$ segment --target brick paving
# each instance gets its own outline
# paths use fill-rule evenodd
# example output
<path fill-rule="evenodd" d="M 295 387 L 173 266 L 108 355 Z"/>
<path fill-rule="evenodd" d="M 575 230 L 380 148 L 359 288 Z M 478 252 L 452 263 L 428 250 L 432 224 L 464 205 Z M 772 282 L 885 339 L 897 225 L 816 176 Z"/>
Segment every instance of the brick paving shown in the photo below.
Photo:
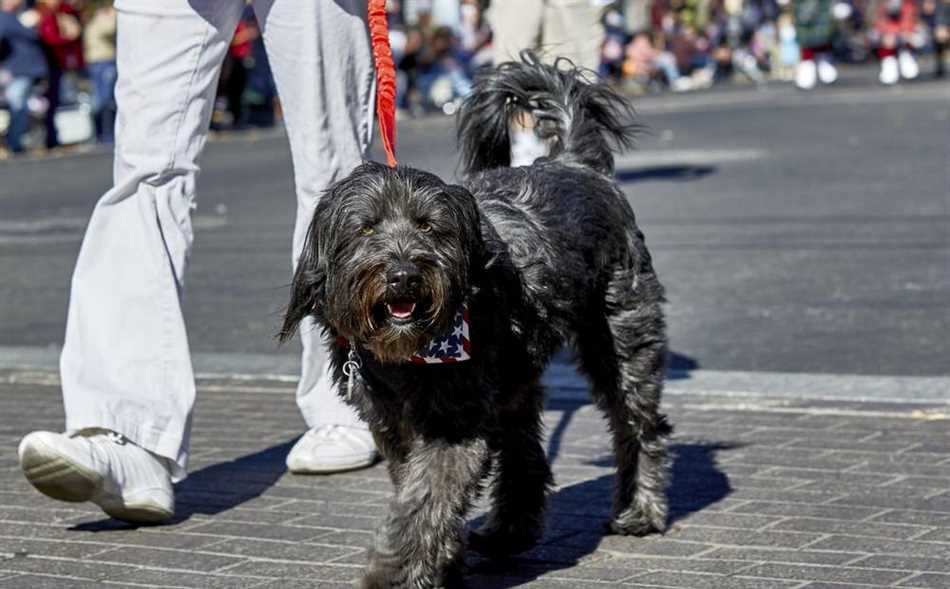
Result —
<path fill-rule="evenodd" d="M 605 429 L 593 406 L 569 390 L 554 390 L 545 417 L 558 487 L 551 497 L 547 532 L 540 546 L 508 562 L 488 561 L 468 554 L 471 587 L 603 588 L 607 586 L 697 589 L 837 589 L 865 587 L 950 588 L 950 431 L 946 404 L 920 405 L 720 397 L 695 393 L 669 394 L 665 404 L 676 426 L 671 529 L 664 535 L 641 539 L 602 535 L 602 524 L 609 510 L 612 461 Z M 89 506 L 53 502 L 34 492 L 18 473 L 14 450 L 22 434 L 35 429 L 61 429 L 62 411 L 54 375 L 9 370 L 0 374 L 0 441 L 7 450 L 0 455 L 0 588 L 92 587 L 107 586 L 280 589 L 349 587 L 359 576 L 375 524 L 385 511 L 391 489 L 383 467 L 325 478 L 285 474 L 283 458 L 303 426 L 287 382 L 243 380 L 201 380 L 190 477 L 177 487 L 178 515 L 171 525 L 135 529 L 110 519 Z"/>

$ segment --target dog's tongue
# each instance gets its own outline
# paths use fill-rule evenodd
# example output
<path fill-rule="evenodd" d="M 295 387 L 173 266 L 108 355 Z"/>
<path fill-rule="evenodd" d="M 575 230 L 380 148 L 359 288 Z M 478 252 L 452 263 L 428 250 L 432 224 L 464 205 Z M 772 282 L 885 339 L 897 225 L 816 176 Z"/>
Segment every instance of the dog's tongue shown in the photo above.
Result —
<path fill-rule="evenodd" d="M 414 310 L 415 306 L 415 303 L 410 301 L 398 302 L 388 303 L 388 307 L 389 311 L 394 317 L 402 319 L 410 316 Z"/>

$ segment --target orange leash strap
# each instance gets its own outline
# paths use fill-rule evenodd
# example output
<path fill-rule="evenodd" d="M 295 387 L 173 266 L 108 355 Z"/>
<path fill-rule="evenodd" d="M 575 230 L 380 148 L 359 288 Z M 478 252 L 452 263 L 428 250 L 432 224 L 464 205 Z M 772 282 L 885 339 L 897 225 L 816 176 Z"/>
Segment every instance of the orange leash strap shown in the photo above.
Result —
<path fill-rule="evenodd" d="M 379 127 L 388 165 L 394 167 L 397 163 L 394 154 L 396 134 L 395 121 L 396 99 L 396 71 L 389 39 L 388 24 L 386 14 L 386 0 L 369 0 L 368 9 L 368 21 L 376 72 L 376 108 Z"/>

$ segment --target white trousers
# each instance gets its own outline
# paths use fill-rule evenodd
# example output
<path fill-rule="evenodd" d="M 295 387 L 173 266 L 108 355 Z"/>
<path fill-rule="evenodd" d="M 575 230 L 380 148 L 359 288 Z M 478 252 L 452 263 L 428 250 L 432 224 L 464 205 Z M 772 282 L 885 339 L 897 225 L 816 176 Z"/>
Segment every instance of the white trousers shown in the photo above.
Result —
<path fill-rule="evenodd" d="M 93 427 L 109 428 L 176 464 L 175 479 L 185 476 L 195 385 L 181 305 L 187 263 L 193 239 L 191 217 L 199 168 L 197 161 L 206 141 L 221 65 L 245 4 L 244 0 L 118 0 L 118 104 L 113 187 L 97 203 L 88 226 L 73 275 L 61 369 L 67 432 Z M 292 152 L 297 202 L 291 259 L 296 261 L 319 196 L 329 184 L 351 171 L 364 157 L 372 132 L 374 73 L 365 16 L 366 0 L 253 0 L 254 7 L 281 99 Z M 308 425 L 333 424 L 360 426 L 358 418 L 331 390 L 325 351 L 317 330 L 307 326 L 303 330 L 303 370 L 297 392 L 297 402 Z"/>
<path fill-rule="evenodd" d="M 597 71 L 600 63 L 600 53 L 605 37 L 605 31 L 600 19 L 604 11 L 602 3 L 591 0 L 502 0 L 491 3 L 489 18 L 493 33 L 493 50 L 495 63 L 518 59 L 520 51 L 527 49 L 538 50 L 545 61 L 552 62 L 558 57 L 567 57 L 576 65 Z"/>

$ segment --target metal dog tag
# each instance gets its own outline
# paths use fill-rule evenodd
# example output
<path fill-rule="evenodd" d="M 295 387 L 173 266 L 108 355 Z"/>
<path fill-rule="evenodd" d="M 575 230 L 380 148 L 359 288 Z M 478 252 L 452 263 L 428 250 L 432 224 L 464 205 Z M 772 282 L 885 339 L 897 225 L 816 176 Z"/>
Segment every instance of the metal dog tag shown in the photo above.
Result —
<path fill-rule="evenodd" d="M 347 377 L 346 393 L 345 398 L 346 401 L 351 401 L 354 385 L 356 375 L 361 367 L 360 358 L 352 348 L 348 351 L 348 358 L 342 368 L 344 373 Z"/>

